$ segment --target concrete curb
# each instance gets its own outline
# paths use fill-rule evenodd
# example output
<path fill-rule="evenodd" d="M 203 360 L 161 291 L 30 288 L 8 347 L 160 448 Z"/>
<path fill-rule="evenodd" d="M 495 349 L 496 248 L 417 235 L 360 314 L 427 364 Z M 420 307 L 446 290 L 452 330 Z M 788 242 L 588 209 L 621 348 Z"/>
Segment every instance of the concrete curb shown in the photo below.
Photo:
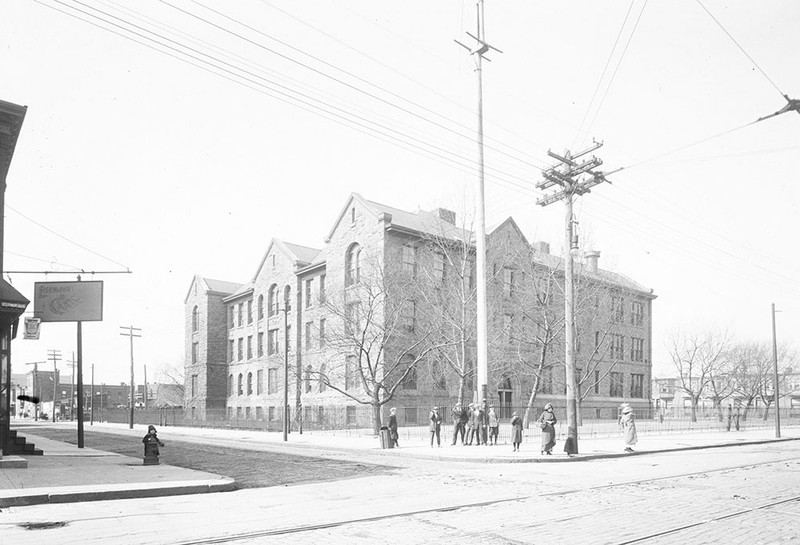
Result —
<path fill-rule="evenodd" d="M 88 501 L 96 501 L 169 496 L 208 493 L 230 491 L 235 489 L 235 480 L 226 476 L 213 480 L 191 481 L 175 481 L 160 483 L 138 483 L 118 485 L 99 485 L 64 487 L 51 490 L 42 488 L 21 490 L 16 489 L 0 491 L 0 508 L 5 507 L 25 506 L 52 503 L 70 503 Z"/>
<path fill-rule="evenodd" d="M 405 452 L 396 456 L 388 451 L 395 449 L 383 449 L 372 452 L 379 456 L 390 457 L 402 457 L 426 460 L 431 460 L 452 462 L 475 463 L 565 463 L 617 458 L 663 453 L 741 446 L 765 444 L 800 440 L 800 438 L 781 438 L 703 445 L 697 445 L 671 448 L 635 451 L 631 452 L 615 452 L 573 455 L 565 457 L 561 456 L 553 457 L 542 456 L 530 457 L 532 456 L 514 458 L 482 456 L 478 457 L 464 457 L 432 454 L 414 453 Z"/>

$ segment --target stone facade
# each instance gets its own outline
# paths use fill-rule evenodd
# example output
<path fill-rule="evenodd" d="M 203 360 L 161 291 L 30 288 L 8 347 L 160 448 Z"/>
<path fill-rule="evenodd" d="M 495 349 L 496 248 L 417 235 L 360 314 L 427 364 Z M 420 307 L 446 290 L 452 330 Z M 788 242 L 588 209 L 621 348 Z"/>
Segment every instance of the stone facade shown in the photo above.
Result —
<path fill-rule="evenodd" d="M 272 422 L 277 426 L 282 420 L 284 369 L 288 369 L 288 402 L 294 418 L 309 426 L 367 426 L 371 418 L 363 383 L 354 378 L 352 365 L 363 353 L 345 342 L 352 317 L 361 326 L 368 319 L 391 340 L 380 347 L 383 369 L 376 379 L 394 390 L 390 405 L 404 408 L 398 413 L 401 423 L 423 423 L 430 405 L 450 406 L 461 394 L 465 403 L 475 399 L 474 358 L 474 250 L 471 231 L 457 226 L 455 214 L 446 210 L 412 213 L 377 204 L 353 193 L 339 213 L 320 250 L 273 239 L 251 280 L 245 284 L 219 283 L 213 291 L 206 280 L 196 276 L 186 298 L 187 406 L 205 407 L 220 418 Z M 489 395 L 502 414 L 524 407 L 536 386 L 537 408 L 549 401 L 563 407 L 563 332 L 556 325 L 540 367 L 541 343 L 536 344 L 544 324 L 563 319 L 563 263 L 544 243 L 530 244 L 511 218 L 487 234 L 487 296 L 489 300 Z M 622 275 L 597 268 L 597 251 L 576 265 L 579 320 L 577 365 L 584 406 L 593 410 L 607 409 L 609 415 L 623 401 L 646 407 L 650 396 L 652 293 Z M 434 342 L 434 327 L 451 335 L 454 324 L 463 328 L 462 343 Z M 371 285 L 392 292 L 394 300 L 370 305 Z M 288 358 L 284 347 L 285 321 L 290 330 Z"/>

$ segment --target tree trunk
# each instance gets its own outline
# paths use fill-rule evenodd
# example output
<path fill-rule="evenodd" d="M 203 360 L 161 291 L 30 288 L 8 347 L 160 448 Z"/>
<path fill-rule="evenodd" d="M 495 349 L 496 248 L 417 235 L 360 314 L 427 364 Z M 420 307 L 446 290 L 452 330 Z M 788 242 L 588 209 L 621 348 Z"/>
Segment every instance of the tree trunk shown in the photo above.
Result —
<path fill-rule="evenodd" d="M 463 375 L 459 375 L 458 397 L 457 401 L 459 405 L 463 406 L 464 394 L 466 387 L 466 377 Z"/>
<path fill-rule="evenodd" d="M 691 422 L 696 424 L 697 420 L 697 397 L 693 396 L 691 398 Z"/>
<path fill-rule="evenodd" d="M 379 436 L 381 426 L 382 426 L 381 410 L 382 404 L 378 391 L 373 393 L 373 399 L 371 403 L 373 411 L 373 432 L 375 437 Z"/>
<path fill-rule="evenodd" d="M 547 348 L 547 342 L 541 346 L 540 353 L 540 357 L 537 368 L 531 393 L 528 400 L 523 418 L 523 425 L 524 429 L 527 429 L 529 424 L 530 414 L 538 392 L 542 369 L 546 358 Z"/>
<path fill-rule="evenodd" d="M 768 419 L 768 416 L 769 410 L 771 406 L 771 400 L 766 402 L 766 406 L 764 411 L 763 420 L 765 423 Z"/>

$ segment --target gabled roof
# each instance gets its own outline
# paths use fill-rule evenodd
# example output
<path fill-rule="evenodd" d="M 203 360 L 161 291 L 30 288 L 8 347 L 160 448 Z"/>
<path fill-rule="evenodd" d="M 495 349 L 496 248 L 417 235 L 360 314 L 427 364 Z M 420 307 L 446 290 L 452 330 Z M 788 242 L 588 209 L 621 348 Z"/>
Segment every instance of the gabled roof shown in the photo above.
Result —
<path fill-rule="evenodd" d="M 205 278 L 196 274 L 193 279 L 184 300 L 184 304 L 187 302 L 192 292 L 192 287 L 196 283 L 204 293 L 209 292 L 217 293 L 223 295 L 230 295 L 239 289 L 242 284 L 238 283 L 211 279 Z"/>
<path fill-rule="evenodd" d="M 276 238 L 272 238 L 250 283 L 253 284 L 258 277 L 266 262 L 267 258 L 273 250 L 273 247 L 277 249 L 291 261 L 296 269 L 301 268 L 310 264 L 321 255 L 322 250 L 296 244 L 284 242 Z"/>
<path fill-rule="evenodd" d="M 16 146 L 19 134 L 26 115 L 27 106 L 21 106 L 0 100 L 0 181 L 5 181 Z"/>
<path fill-rule="evenodd" d="M 362 208 L 373 215 L 377 219 L 383 218 L 387 225 L 388 229 L 396 229 L 407 230 L 419 234 L 423 234 L 461 240 L 471 240 L 472 235 L 470 231 L 462 229 L 440 218 L 437 211 L 428 211 L 410 212 L 365 199 L 357 193 L 352 193 L 341 210 L 326 238 L 326 242 L 330 240 L 353 202 L 358 202 Z"/>
<path fill-rule="evenodd" d="M 510 215 L 508 218 L 495 227 L 488 231 L 488 233 L 490 236 L 500 232 L 507 227 L 515 231 L 520 237 L 524 243 L 528 246 L 530 245 L 526 237 L 513 218 Z"/>

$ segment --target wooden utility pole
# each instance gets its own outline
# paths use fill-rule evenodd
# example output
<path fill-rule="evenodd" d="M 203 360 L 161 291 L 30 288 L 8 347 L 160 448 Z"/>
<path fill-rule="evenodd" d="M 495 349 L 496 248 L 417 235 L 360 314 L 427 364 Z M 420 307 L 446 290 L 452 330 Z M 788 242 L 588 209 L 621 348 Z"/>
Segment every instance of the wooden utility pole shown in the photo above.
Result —
<path fill-rule="evenodd" d="M 775 304 L 771 303 L 772 327 L 773 354 L 774 372 L 774 393 L 775 415 L 775 438 L 781 438 L 780 423 L 779 390 L 779 380 L 778 365 L 777 348 L 776 325 L 775 313 L 776 314 Z"/>
<path fill-rule="evenodd" d="M 543 171 L 544 181 L 537 183 L 537 188 L 544 189 L 559 185 L 560 189 L 537 200 L 537 205 L 546 206 L 563 199 L 565 206 L 564 266 L 565 270 L 565 365 L 566 405 L 568 432 L 564 451 L 569 455 L 578 453 L 578 442 L 577 387 L 575 373 L 575 322 L 574 311 L 575 305 L 572 250 L 578 250 L 577 237 L 574 232 L 573 201 L 575 197 L 588 193 L 592 187 L 606 181 L 605 174 L 593 170 L 601 165 L 602 161 L 595 157 L 578 163 L 576 159 L 600 148 L 603 144 L 595 142 L 593 146 L 574 155 L 567 151 L 562 157 L 548 150 L 549 155 L 558 160 L 559 164 Z"/>
<path fill-rule="evenodd" d="M 284 369 L 283 392 L 283 442 L 288 441 L 289 417 L 288 392 L 289 342 L 288 313 L 291 309 L 290 301 L 287 297 L 282 308 L 278 307 L 278 311 L 284 312 Z"/>
<path fill-rule="evenodd" d="M 128 331 L 119 333 L 123 336 L 128 336 L 130 339 L 130 394 L 129 429 L 133 429 L 134 421 L 135 390 L 134 381 L 134 362 L 133 339 L 136 337 L 141 337 L 141 329 L 132 326 L 120 326 L 120 328 Z"/>
<path fill-rule="evenodd" d="M 57 362 L 61 360 L 61 354 L 60 350 L 50 349 L 48 352 L 48 360 L 52 360 L 54 366 L 53 385 L 53 395 L 52 422 L 56 421 L 55 413 L 56 401 L 58 389 L 58 384 L 59 382 L 58 377 Z"/>
<path fill-rule="evenodd" d="M 482 63 L 486 54 L 491 50 L 502 52 L 486 43 L 484 24 L 484 0 L 476 0 L 477 30 L 476 35 L 466 32 L 476 43 L 474 49 L 457 41 L 456 43 L 466 49 L 474 59 L 477 78 L 477 129 L 478 177 L 476 191 L 476 300 L 477 320 L 476 343 L 478 391 L 480 396 L 476 401 L 480 403 L 483 399 L 484 414 L 488 414 L 487 406 L 488 400 L 488 320 L 487 313 L 486 254 L 485 195 L 484 189 L 485 183 L 484 154 L 482 75 Z"/>

